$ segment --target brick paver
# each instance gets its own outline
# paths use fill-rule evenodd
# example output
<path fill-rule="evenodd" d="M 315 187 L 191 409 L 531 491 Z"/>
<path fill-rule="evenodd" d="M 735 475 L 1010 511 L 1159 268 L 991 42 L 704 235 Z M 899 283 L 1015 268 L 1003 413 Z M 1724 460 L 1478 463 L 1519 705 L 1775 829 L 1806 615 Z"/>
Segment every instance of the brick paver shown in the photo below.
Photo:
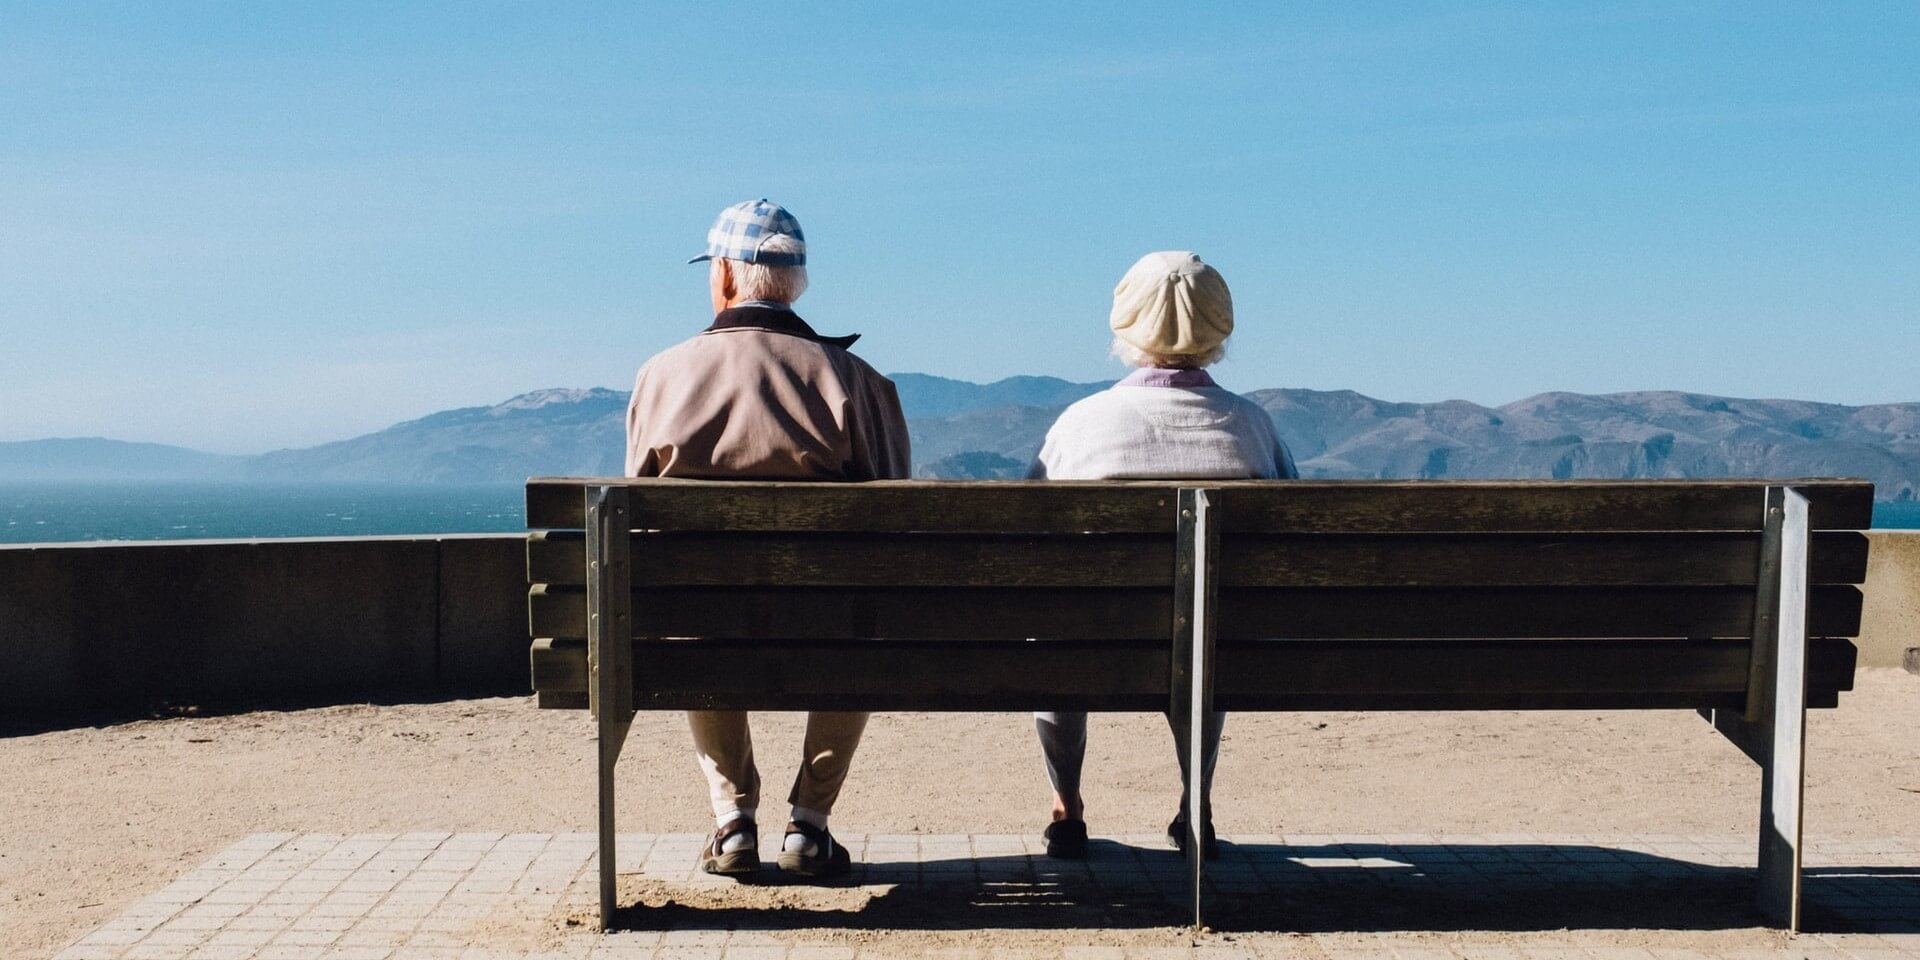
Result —
<path fill-rule="evenodd" d="M 57 954 L 57 960 L 865 960 L 907 956 L 1089 960 L 1238 957 L 1551 958 L 1682 960 L 1717 957 L 1920 958 L 1920 839 L 1815 842 L 1807 858 L 1807 933 L 1791 938 L 1755 928 L 1750 844 L 1724 837 L 1266 835 L 1233 837 L 1209 874 L 1213 931 L 1195 935 L 1183 931 L 1184 867 L 1156 835 L 1097 838 L 1084 864 L 1048 860 L 1035 837 L 1007 835 L 851 835 L 843 839 L 861 863 L 840 890 L 866 895 L 862 907 L 832 911 L 729 908 L 733 883 L 692 871 L 699 834 L 622 835 L 620 870 L 658 895 L 681 898 L 673 909 L 633 914 L 635 928 L 604 936 L 590 931 L 596 869 L 592 834 L 400 833 L 396 835 L 260 834 L 235 843 Z M 991 946 L 972 945 L 968 930 L 996 930 Z"/>

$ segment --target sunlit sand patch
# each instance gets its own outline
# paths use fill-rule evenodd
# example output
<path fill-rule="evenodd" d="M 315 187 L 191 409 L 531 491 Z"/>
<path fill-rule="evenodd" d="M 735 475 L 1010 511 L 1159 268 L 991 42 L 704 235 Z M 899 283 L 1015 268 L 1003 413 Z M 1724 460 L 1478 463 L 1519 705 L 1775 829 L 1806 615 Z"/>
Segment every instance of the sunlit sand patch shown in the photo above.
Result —
<path fill-rule="evenodd" d="M 685 921 L 701 915 L 744 913 L 794 912 L 816 914 L 858 914 L 877 898 L 891 892 L 893 885 L 857 886 L 851 884 L 821 885 L 771 881 L 732 883 L 692 884 L 625 875 L 618 882 L 622 917 L 649 918 L 642 928 L 663 928 L 658 925 L 676 918 Z M 584 916 L 590 923 L 595 915 L 590 912 Z"/>

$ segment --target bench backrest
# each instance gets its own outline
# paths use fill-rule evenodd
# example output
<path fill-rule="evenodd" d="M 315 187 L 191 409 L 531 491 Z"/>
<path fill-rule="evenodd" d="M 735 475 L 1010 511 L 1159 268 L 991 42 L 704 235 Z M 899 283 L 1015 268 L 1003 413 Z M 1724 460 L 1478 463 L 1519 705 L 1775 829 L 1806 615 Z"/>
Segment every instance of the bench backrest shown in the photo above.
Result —
<path fill-rule="evenodd" d="M 1830 707 L 1851 683 L 1866 561 L 1872 485 L 1859 481 L 1351 482 L 1347 481 L 1035 483 L 891 482 L 844 484 L 554 478 L 528 482 L 529 568 L 535 685 L 544 706 L 584 706 L 587 686 L 587 505 L 594 490 L 611 484 L 626 501 L 636 708 L 1007 710 L 1011 709 L 1163 710 L 1180 668 L 1168 645 L 1182 631 L 1193 543 L 1180 535 L 1182 488 L 1208 490 L 1211 588 L 1217 590 L 1215 706 L 1226 709 L 1741 707 L 1748 697 L 1769 488 L 1790 485 L 1810 501 L 1808 705 Z"/>

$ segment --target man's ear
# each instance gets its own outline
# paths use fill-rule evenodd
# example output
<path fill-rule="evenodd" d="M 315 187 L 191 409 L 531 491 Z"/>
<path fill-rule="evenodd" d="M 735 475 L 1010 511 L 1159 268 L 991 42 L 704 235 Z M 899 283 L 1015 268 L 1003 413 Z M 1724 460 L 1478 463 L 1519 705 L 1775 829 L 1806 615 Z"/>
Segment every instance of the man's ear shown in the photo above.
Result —
<path fill-rule="evenodd" d="M 722 296 L 727 300 L 732 300 L 737 293 L 736 280 L 731 262 L 725 259 L 718 259 L 720 274 L 720 288 Z"/>

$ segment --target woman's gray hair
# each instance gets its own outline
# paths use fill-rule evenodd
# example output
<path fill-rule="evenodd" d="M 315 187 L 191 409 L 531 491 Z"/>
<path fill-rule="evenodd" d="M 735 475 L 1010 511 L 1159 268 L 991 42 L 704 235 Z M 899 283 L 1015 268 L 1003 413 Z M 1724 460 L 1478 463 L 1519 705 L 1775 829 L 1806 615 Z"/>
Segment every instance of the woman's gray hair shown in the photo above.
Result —
<path fill-rule="evenodd" d="M 1115 336 L 1110 348 L 1111 355 L 1128 366 L 1139 368 L 1173 368 L 1200 369 L 1218 362 L 1225 358 L 1227 350 L 1224 342 L 1203 353 L 1175 355 L 1157 354 L 1143 350 Z"/>
<path fill-rule="evenodd" d="M 803 265 L 773 266 L 731 259 L 735 290 L 742 300 L 763 300 L 787 304 L 795 302 L 808 288 L 807 268 Z M 775 253 L 796 253 L 805 249 L 799 242 L 786 235 L 775 235 L 767 238 L 759 247 L 760 252 Z"/>

